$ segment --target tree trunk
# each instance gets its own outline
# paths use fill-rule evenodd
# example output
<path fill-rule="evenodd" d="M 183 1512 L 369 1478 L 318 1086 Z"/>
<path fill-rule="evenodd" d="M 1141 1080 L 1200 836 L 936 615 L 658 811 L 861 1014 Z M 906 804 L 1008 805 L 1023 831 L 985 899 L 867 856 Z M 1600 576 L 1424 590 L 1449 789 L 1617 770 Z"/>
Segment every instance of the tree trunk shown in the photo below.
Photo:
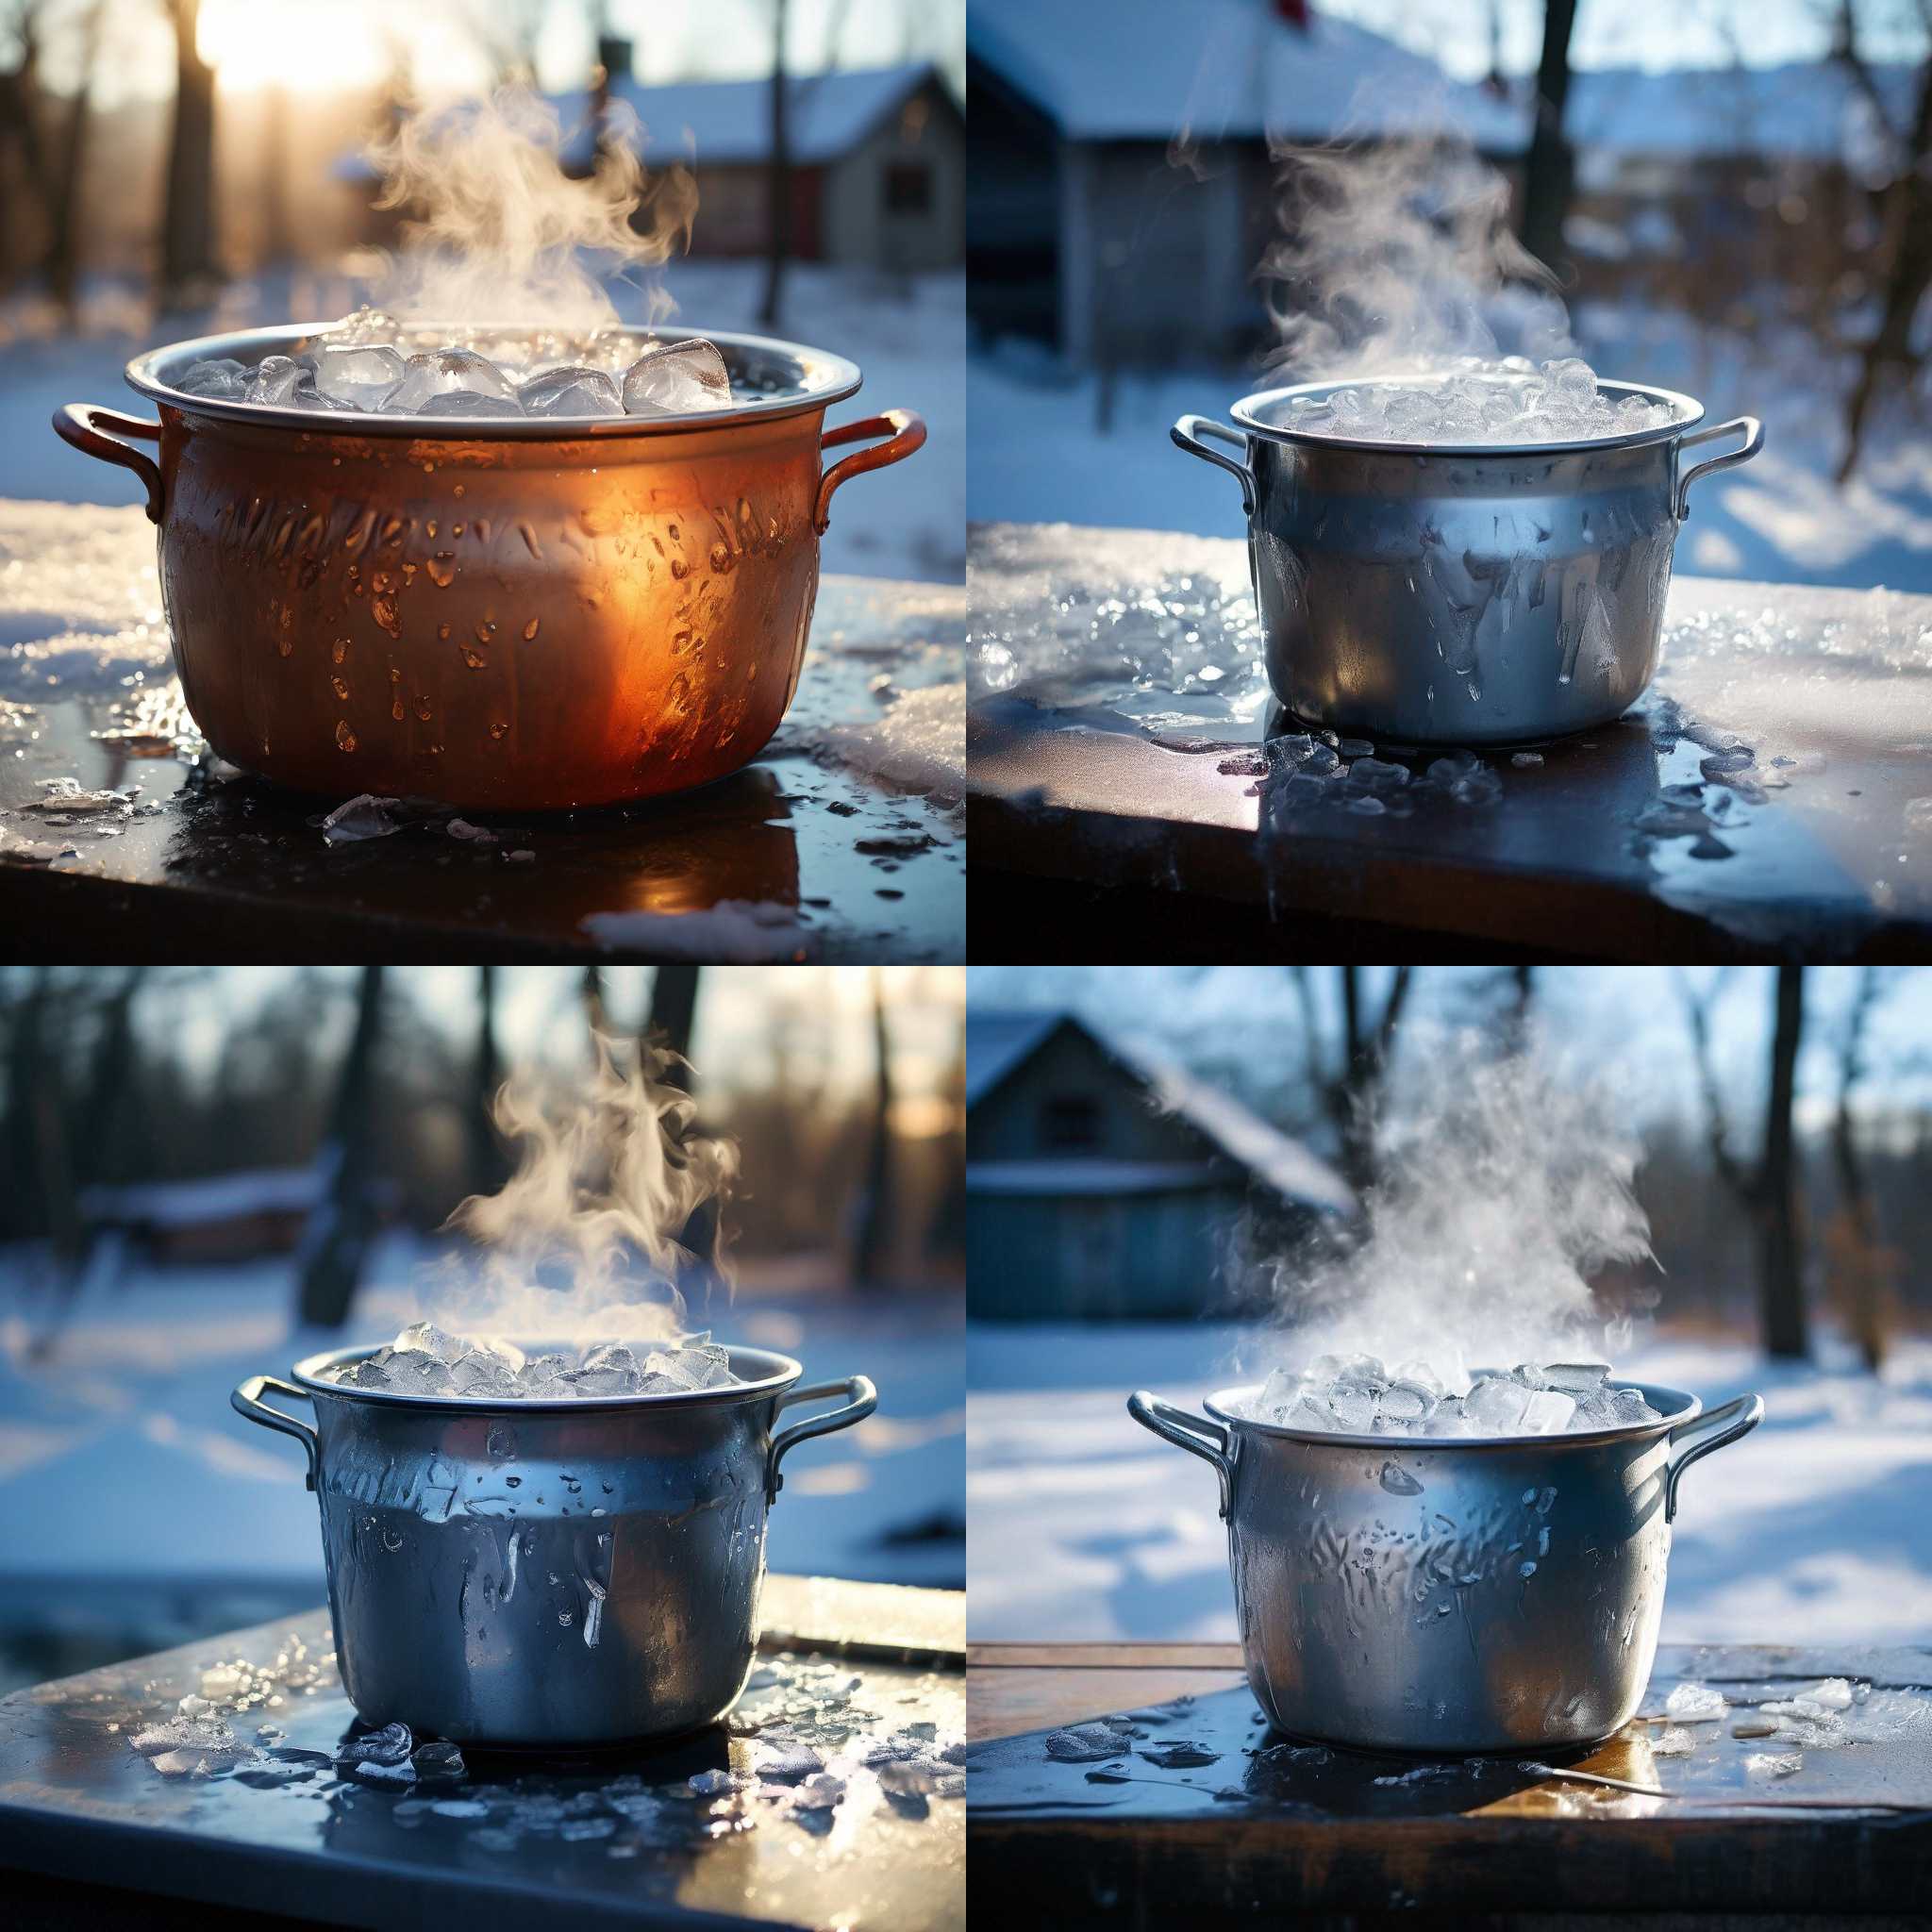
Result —
<path fill-rule="evenodd" d="M 496 968 L 485 965 L 478 968 L 478 1032 L 473 1058 L 471 1096 L 465 1118 L 470 1192 L 481 1194 L 495 1192 L 506 1177 L 507 1162 L 493 1125 L 492 1110 L 494 1095 L 501 1080 L 500 1057 L 495 1035 Z"/>
<path fill-rule="evenodd" d="M 774 0 L 774 51 L 770 94 L 771 151 L 768 165 L 768 223 L 766 281 L 758 320 L 766 326 L 777 326 L 781 314 L 784 273 L 791 246 L 791 176 L 787 118 L 785 43 L 788 0 Z"/>
<path fill-rule="evenodd" d="M 200 0 L 171 0 L 176 44 L 177 86 L 169 153 L 163 228 L 162 299 L 175 307 L 192 302 L 199 285 L 218 279 L 214 185 L 215 72 L 201 57 L 196 44 Z"/>
<path fill-rule="evenodd" d="M 655 971 L 646 1026 L 647 1036 L 682 1060 L 689 1061 L 701 969 L 695 965 L 661 965 Z M 686 1080 L 678 1077 L 675 1084 L 687 1086 Z M 673 1075 L 684 1073 L 684 1069 L 673 1069 Z"/>
<path fill-rule="evenodd" d="M 1570 48 L 1577 0 L 1546 0 L 1542 48 L 1537 82 L 1534 128 L 1526 160 L 1522 232 L 1526 250 L 1561 278 L 1567 271 L 1562 232 L 1573 184 L 1574 158 L 1563 128 L 1570 81 Z"/>
<path fill-rule="evenodd" d="M 891 1092 L 888 1029 L 882 974 L 877 967 L 873 968 L 873 998 L 875 1061 L 875 1104 L 855 1247 L 854 1277 L 861 1289 L 877 1289 L 887 1278 L 892 1221 L 891 1123 Z"/>
<path fill-rule="evenodd" d="M 1766 1348 L 1773 1357 L 1804 1357 L 1808 1353 L 1797 1224 L 1795 1156 L 1792 1124 L 1795 1074 L 1804 1022 L 1804 968 L 1788 964 L 1777 969 L 1776 1006 L 1763 1156 L 1757 1177 L 1761 1297 Z"/>
<path fill-rule="evenodd" d="M 52 208 L 47 271 L 50 292 L 70 315 L 76 306 L 85 168 L 91 120 L 91 87 L 103 22 L 104 5 L 98 0 L 82 18 L 78 82 L 63 133 Z"/>
<path fill-rule="evenodd" d="M 305 1324 L 340 1327 L 346 1320 L 376 1226 L 374 1197 L 375 1057 L 380 1031 L 383 966 L 362 968 L 357 1023 L 337 1091 L 329 1130 L 321 1156 L 327 1192 L 311 1218 L 298 1257 L 300 1319 Z"/>

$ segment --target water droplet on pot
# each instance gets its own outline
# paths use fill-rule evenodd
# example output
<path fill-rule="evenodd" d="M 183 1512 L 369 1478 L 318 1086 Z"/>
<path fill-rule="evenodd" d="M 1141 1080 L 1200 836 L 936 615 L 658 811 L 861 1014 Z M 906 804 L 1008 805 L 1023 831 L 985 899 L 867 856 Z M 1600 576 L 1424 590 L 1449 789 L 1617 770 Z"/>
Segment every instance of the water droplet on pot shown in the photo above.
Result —
<path fill-rule="evenodd" d="M 1380 1486 L 1387 1491 L 1393 1494 L 1409 1495 L 1422 1493 L 1423 1486 L 1395 1463 L 1390 1461 L 1383 1464 L 1380 1474 Z"/>
<path fill-rule="evenodd" d="M 491 724 L 489 728 L 491 737 L 494 740 L 499 741 L 506 735 L 509 727 L 507 723 L 497 722 Z"/>
<path fill-rule="evenodd" d="M 734 566 L 734 558 L 728 546 L 721 541 L 711 546 L 708 556 L 710 567 L 714 573 L 722 575 L 730 573 Z"/>
<path fill-rule="evenodd" d="M 349 688 L 345 680 L 340 676 L 334 676 L 331 681 L 338 697 L 346 701 L 350 694 Z"/>
<path fill-rule="evenodd" d="M 336 741 L 340 749 L 345 752 L 353 752 L 357 746 L 357 740 L 346 720 L 339 721 L 336 732 Z"/>
<path fill-rule="evenodd" d="M 401 1549 L 404 1540 L 401 1532 L 391 1528 L 385 1528 L 382 1532 L 382 1541 L 384 1548 L 392 1554 Z"/>
<path fill-rule="evenodd" d="M 532 618 L 525 628 L 523 634 L 525 641 L 534 640 L 538 634 L 540 626 L 540 619 Z"/>
<path fill-rule="evenodd" d="M 338 638 L 332 647 L 332 658 L 335 663 L 341 664 L 344 660 L 349 641 L 348 638 Z"/>

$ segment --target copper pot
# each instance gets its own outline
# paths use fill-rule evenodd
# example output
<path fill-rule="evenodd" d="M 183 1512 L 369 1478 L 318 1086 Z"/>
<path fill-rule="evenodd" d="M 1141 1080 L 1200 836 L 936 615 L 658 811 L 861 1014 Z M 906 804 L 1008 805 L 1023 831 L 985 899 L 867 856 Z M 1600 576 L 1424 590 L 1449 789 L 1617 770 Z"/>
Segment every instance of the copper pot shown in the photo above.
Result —
<path fill-rule="evenodd" d="M 55 429 L 75 447 L 137 473 L 158 528 L 161 591 L 187 706 L 216 752 L 261 776 L 318 794 L 426 795 L 467 809 L 547 809 L 611 803 L 692 788 L 741 768 L 771 739 L 797 685 L 818 582 L 818 547 L 833 492 L 853 475 L 903 459 L 924 442 L 922 419 L 904 409 L 824 430 L 825 408 L 859 389 L 859 370 L 844 359 L 776 341 L 710 333 L 729 365 L 739 407 L 684 417 L 563 423 L 528 418 L 446 427 L 435 419 L 331 414 L 195 398 L 170 387 L 196 360 L 299 353 L 314 329 L 289 325 L 173 344 L 130 362 L 126 380 L 159 407 L 158 425 L 76 403 L 56 412 Z M 888 437 L 822 470 L 823 448 Z M 158 440 L 158 461 L 124 439 Z"/>

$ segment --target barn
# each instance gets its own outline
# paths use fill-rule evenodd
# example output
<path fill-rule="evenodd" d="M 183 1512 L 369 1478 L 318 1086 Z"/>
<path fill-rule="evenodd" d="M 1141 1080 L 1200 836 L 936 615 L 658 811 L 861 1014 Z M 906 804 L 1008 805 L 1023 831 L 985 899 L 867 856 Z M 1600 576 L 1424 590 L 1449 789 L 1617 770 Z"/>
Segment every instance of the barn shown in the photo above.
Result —
<path fill-rule="evenodd" d="M 1301 1144 L 1191 1074 L 1129 1051 L 1075 1016 L 1061 1012 L 974 1010 L 968 1019 L 967 1249 L 974 1318 L 1004 1321 L 1192 1319 L 1226 1304 L 1221 1265 L 1228 1237 L 1245 1213 L 1265 1216 L 1273 1239 L 1288 1242 L 1317 1221 L 1352 1215 L 1357 1202 L 1340 1176 Z"/>

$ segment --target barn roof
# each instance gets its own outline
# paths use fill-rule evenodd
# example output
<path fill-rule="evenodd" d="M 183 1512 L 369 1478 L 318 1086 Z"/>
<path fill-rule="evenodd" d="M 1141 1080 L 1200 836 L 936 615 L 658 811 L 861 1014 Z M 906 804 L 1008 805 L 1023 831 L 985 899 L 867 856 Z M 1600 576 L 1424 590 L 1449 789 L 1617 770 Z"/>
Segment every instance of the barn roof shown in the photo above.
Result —
<path fill-rule="evenodd" d="M 1285 1198 L 1345 1215 L 1357 1207 L 1354 1193 L 1339 1174 L 1316 1155 L 1223 1091 L 1174 1063 L 1114 1041 L 1085 1021 L 1064 1011 L 968 1011 L 966 1099 L 970 1109 L 996 1089 L 1064 1025 L 1080 1031 L 1130 1077 L 1148 1089 L 1160 1106 L 1184 1120 L 1232 1162 Z"/>
<path fill-rule="evenodd" d="M 1451 80 L 1432 60 L 1356 25 L 1317 12 L 1307 29 L 1288 25 L 1259 0 L 974 0 L 968 11 L 968 51 L 1043 111 L 1067 137 L 1077 140 L 1168 140 L 1186 131 L 1201 142 L 1271 135 L 1306 142 L 1341 135 L 1389 136 L 1459 127 L 1478 147 L 1514 151 L 1524 142 L 1521 112 L 1475 87 Z"/>

